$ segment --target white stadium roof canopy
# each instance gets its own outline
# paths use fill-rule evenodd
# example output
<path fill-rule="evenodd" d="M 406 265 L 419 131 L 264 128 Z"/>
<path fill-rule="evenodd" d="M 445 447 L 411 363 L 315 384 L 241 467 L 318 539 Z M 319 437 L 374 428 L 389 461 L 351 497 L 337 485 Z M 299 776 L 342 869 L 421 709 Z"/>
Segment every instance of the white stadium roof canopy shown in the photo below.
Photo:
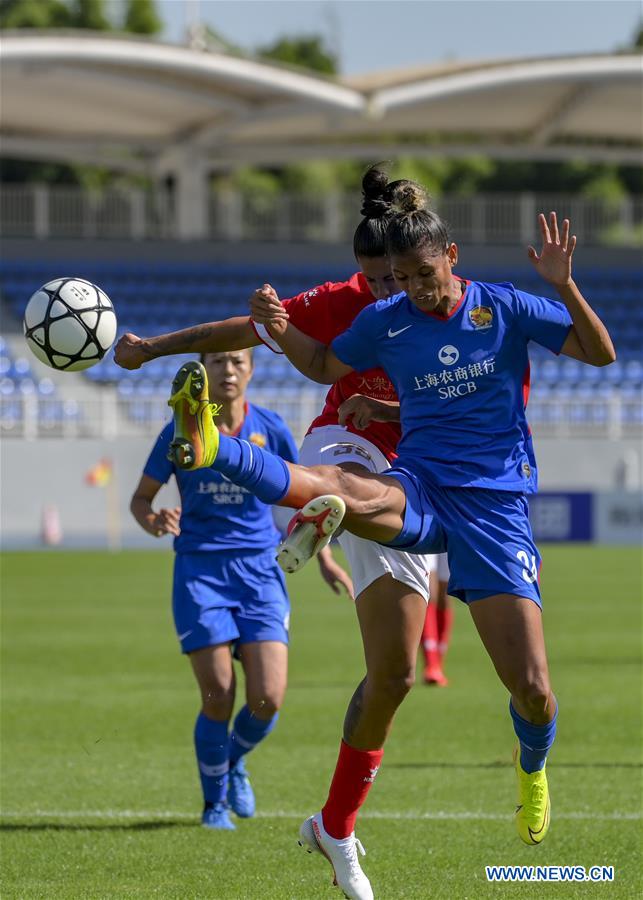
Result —
<path fill-rule="evenodd" d="M 87 163 L 159 175 L 195 167 L 201 174 L 249 163 L 273 165 L 316 158 L 349 158 L 369 160 L 386 155 L 485 155 L 508 158 L 601 160 L 640 164 L 643 144 L 643 57 L 639 54 L 599 55 L 495 61 L 440 66 L 340 80 L 312 75 L 283 66 L 143 39 L 94 33 L 4 32 L 0 43 L 1 105 L 0 116 L 0 152 L 5 156 Z"/>

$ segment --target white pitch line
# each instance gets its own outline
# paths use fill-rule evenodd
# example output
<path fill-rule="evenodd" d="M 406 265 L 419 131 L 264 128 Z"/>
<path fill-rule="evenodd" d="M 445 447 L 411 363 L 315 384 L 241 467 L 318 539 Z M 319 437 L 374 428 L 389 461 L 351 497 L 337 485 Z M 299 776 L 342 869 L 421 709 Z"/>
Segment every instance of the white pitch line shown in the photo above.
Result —
<path fill-rule="evenodd" d="M 194 812 L 175 812 L 164 810 L 80 810 L 76 811 L 64 810 L 39 810 L 21 811 L 16 810 L 0 812 L 0 819 L 59 819 L 104 820 L 160 820 L 198 821 L 198 814 Z M 417 811 L 399 812 L 371 811 L 360 814 L 360 818 L 376 820 L 433 821 L 458 821 L 475 820 L 508 821 L 513 817 L 509 814 L 500 814 L 465 811 L 437 811 L 425 812 Z M 623 820 L 640 820 L 642 816 L 637 812 L 617 812 L 598 814 L 577 811 L 556 813 L 554 818 L 560 820 L 616 821 Z M 255 817 L 261 819 L 287 819 L 302 820 L 308 817 L 309 812 L 291 812 L 283 810 L 258 811 Z"/>

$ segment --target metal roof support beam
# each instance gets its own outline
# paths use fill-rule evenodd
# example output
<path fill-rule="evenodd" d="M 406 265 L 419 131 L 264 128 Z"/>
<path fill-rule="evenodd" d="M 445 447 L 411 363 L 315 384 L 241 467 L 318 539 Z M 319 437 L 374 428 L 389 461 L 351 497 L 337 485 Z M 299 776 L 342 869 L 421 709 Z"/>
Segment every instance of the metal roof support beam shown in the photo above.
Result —
<path fill-rule="evenodd" d="M 191 153 L 185 153 L 182 158 L 181 163 L 174 172 L 175 212 L 175 232 L 178 239 L 185 241 L 206 239 L 208 235 L 209 189 L 208 168 L 205 160 L 202 156 Z"/>

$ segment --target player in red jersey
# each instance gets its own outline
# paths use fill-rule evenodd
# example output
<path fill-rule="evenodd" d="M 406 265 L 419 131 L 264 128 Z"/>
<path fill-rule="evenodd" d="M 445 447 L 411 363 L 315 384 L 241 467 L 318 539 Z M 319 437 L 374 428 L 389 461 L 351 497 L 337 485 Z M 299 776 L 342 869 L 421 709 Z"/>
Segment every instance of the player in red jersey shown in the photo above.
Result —
<path fill-rule="evenodd" d="M 372 896 L 371 886 L 358 863 L 354 827 L 357 814 L 377 773 L 395 713 L 414 682 L 416 662 L 428 601 L 428 566 L 426 557 L 413 555 L 344 533 L 339 540 L 350 562 L 366 662 L 366 674 L 353 695 L 346 714 L 339 756 L 326 804 L 314 818 L 316 848 L 330 859 L 339 885 L 349 897 L 365 900 Z M 302 464 L 358 465 L 370 472 L 384 471 L 395 457 L 400 434 L 399 409 L 392 383 L 381 369 L 351 373 L 331 386 L 322 412 L 311 425 L 299 453 Z M 385 232 L 391 213 L 382 199 L 388 180 L 383 170 L 373 167 L 363 176 L 363 218 L 355 232 L 353 247 L 360 271 L 344 282 L 328 282 L 284 301 L 290 320 L 301 332 L 327 343 L 346 330 L 363 308 L 378 299 L 394 295 L 396 288 L 385 253 Z M 202 325 L 145 340 L 128 333 L 116 345 L 114 361 L 131 370 L 157 357 L 174 354 L 216 352 L 246 348 L 264 342 L 274 350 L 280 350 L 263 326 L 256 326 L 248 315 Z M 390 422 L 371 421 L 365 429 L 352 420 L 351 398 L 358 393 L 378 408 L 379 419 L 390 409 Z"/>

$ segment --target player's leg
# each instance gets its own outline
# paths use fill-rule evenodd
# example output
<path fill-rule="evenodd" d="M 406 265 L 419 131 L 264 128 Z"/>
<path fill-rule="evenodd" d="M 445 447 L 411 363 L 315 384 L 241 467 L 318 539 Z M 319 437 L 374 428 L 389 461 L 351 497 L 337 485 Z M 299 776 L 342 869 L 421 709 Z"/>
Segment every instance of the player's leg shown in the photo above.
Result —
<path fill-rule="evenodd" d="M 359 591 L 355 602 L 363 640 L 367 673 L 352 697 L 345 717 L 343 737 L 328 797 L 322 811 L 306 820 L 300 831 L 300 843 L 311 851 L 320 849 L 330 860 L 335 870 L 337 881 L 347 895 L 365 900 L 373 896 L 370 883 L 360 867 L 357 854 L 362 848 L 354 833 L 357 815 L 369 792 L 383 758 L 383 746 L 390 730 L 395 713 L 413 683 L 417 651 L 426 603 L 426 572 L 416 575 L 423 580 L 423 595 L 415 587 L 397 580 L 389 574 L 382 575 Z M 363 564 L 376 546 L 348 537 L 356 544 L 363 544 Z M 410 568 L 420 558 L 398 553 L 409 565 L 409 581 L 416 577 Z M 360 570 L 354 566 L 353 575 L 357 586 L 360 581 Z"/>
<path fill-rule="evenodd" d="M 450 592 L 468 604 L 474 622 L 499 676 L 511 695 L 510 708 L 515 731 L 520 743 L 520 759 L 517 766 L 520 794 L 516 822 L 520 837 L 528 843 L 539 843 L 545 836 L 549 823 L 549 796 L 545 772 L 545 761 L 555 736 L 557 706 L 551 690 L 543 632 L 538 579 L 540 555 L 531 535 L 526 496 L 508 491 L 451 488 L 434 490 L 432 501 L 446 529 L 449 548 Z"/>
<path fill-rule="evenodd" d="M 275 728 L 286 688 L 287 677 L 290 604 L 283 574 L 275 562 L 273 547 L 265 551 L 245 554 L 236 560 L 236 569 L 243 586 L 239 607 L 233 615 L 239 636 L 237 653 L 244 671 L 246 702 L 237 713 L 230 735 L 230 771 L 228 802 L 236 814 L 242 817 L 253 816 L 255 809 L 255 798 L 245 765 L 246 758 Z"/>
<path fill-rule="evenodd" d="M 246 819 L 255 813 L 255 798 L 245 765 L 246 756 L 255 749 L 273 730 L 277 723 L 279 710 L 283 702 L 287 683 L 288 651 L 287 643 L 277 640 L 264 640 L 241 644 L 239 648 L 239 657 L 245 674 L 246 702 L 236 715 L 230 737 L 230 775 L 228 794 L 229 804 L 236 814 Z"/>
<path fill-rule="evenodd" d="M 423 677 L 425 684 L 443 685 L 443 677 L 439 660 L 437 625 L 437 607 L 436 596 L 438 588 L 437 565 L 437 554 L 433 554 L 430 558 L 430 571 L 429 576 L 430 596 L 426 611 L 421 638 L 421 644 L 424 660 L 424 668 Z"/>
<path fill-rule="evenodd" d="M 438 555 L 437 575 L 438 581 L 436 596 L 437 631 L 438 647 L 440 666 L 444 671 L 444 663 L 449 644 L 453 621 L 453 612 L 448 592 L 448 586 L 450 574 L 448 564 L 447 553 Z"/>
<path fill-rule="evenodd" d="M 516 764 L 519 786 L 519 797 L 516 821 L 520 837 L 527 843 L 540 843 L 547 833 L 550 815 L 549 794 L 545 771 L 546 758 L 555 738 L 557 706 L 550 683 L 540 607 L 531 599 L 507 594 L 502 594 L 474 601 L 469 606 L 476 627 L 500 678 L 511 694 L 510 710 L 520 749 Z"/>
<path fill-rule="evenodd" d="M 234 705 L 235 689 L 235 679 L 229 643 L 200 648 L 188 654 L 201 696 L 201 709 L 195 725 L 194 736 L 195 749 L 204 800 L 203 824 L 209 827 L 229 830 L 234 828 L 227 811 L 227 796 L 229 761 L 228 727 Z"/>
<path fill-rule="evenodd" d="M 427 608 L 427 613 L 422 636 L 422 645 L 425 659 L 424 676 L 424 683 L 443 687 L 448 684 L 443 668 L 443 663 L 448 645 L 452 622 L 452 614 L 447 593 L 449 573 L 445 554 L 435 554 L 431 559 L 430 588 L 430 602 Z"/>
<path fill-rule="evenodd" d="M 359 466 L 355 472 L 334 465 L 309 468 L 287 462 L 263 449 L 240 439 L 220 434 L 214 423 L 211 406 L 207 400 L 207 378 L 204 367 L 199 363 L 189 363 L 180 368 L 174 380 L 169 404 L 174 410 L 175 435 L 170 450 L 170 458 L 181 468 L 190 470 L 210 465 L 235 483 L 252 492 L 264 502 L 299 509 L 320 495 L 338 495 L 346 504 L 346 514 L 343 524 L 346 529 L 370 540 L 387 542 L 395 539 L 403 529 L 406 500 L 404 490 L 398 481 L 365 471 Z"/>

